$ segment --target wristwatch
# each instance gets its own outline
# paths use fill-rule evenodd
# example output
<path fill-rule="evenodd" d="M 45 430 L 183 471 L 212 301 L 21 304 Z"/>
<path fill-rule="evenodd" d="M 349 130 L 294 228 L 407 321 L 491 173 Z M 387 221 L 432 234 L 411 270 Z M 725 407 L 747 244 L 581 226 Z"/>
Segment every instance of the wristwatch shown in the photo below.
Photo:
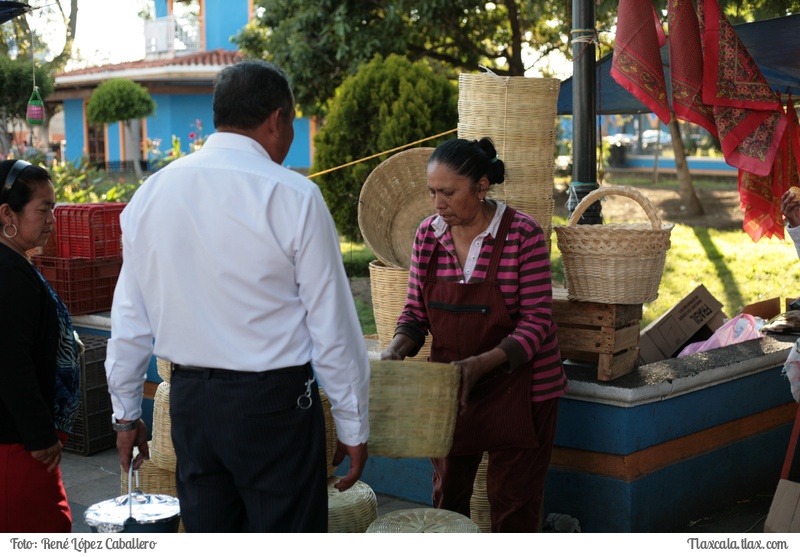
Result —
<path fill-rule="evenodd" d="M 116 432 L 124 432 L 131 431 L 137 428 L 140 419 L 138 418 L 130 422 L 126 423 L 122 423 L 118 422 L 112 414 L 112 430 Z"/>

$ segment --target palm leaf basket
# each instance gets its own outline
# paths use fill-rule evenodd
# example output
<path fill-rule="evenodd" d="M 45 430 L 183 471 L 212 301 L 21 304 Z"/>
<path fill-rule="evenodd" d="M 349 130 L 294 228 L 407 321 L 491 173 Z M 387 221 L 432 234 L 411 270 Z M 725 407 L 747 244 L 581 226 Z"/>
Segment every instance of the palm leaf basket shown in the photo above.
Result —
<path fill-rule="evenodd" d="M 609 186 L 599 188 L 586 195 L 575 209 L 566 226 L 556 226 L 557 243 L 562 256 L 566 286 L 569 300 L 616 304 L 638 304 L 650 302 L 657 298 L 667 252 L 670 246 L 670 235 L 674 225 L 662 223 L 655 208 L 641 192 L 626 186 Z M 592 203 L 608 195 L 620 195 L 636 201 L 646 213 L 650 223 L 587 225 L 576 224 Z"/>
<path fill-rule="evenodd" d="M 457 415 L 460 369 L 456 365 L 426 362 L 370 360 L 371 372 L 369 406 L 370 429 L 369 446 L 369 455 L 393 458 L 417 458 L 444 457 L 450 452 Z"/>

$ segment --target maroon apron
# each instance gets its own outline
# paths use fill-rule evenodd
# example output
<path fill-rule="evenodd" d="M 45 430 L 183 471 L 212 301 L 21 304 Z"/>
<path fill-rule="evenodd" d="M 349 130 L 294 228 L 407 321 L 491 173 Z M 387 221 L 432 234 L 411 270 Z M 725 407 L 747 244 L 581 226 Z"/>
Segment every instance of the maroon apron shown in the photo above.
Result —
<path fill-rule="evenodd" d="M 494 348 L 516 328 L 509 314 L 496 277 L 507 234 L 516 211 L 508 206 L 501 220 L 485 282 L 459 283 L 436 279 L 439 243 L 434 247 L 424 283 L 423 297 L 430 324 L 430 331 L 433 338 L 429 361 L 448 363 L 483 353 Z M 531 403 L 531 365 L 524 365 L 510 373 L 499 368 L 489 372 L 478 381 L 470 394 L 465 414 L 458 416 L 450 456 L 458 456 L 511 447 L 536 448 L 538 443 L 532 420 Z"/>

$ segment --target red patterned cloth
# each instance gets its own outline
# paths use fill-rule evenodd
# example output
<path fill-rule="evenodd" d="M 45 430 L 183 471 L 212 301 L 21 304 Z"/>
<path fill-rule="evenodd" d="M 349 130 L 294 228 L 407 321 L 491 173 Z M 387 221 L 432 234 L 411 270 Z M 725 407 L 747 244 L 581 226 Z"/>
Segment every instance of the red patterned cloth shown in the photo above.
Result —
<path fill-rule="evenodd" d="M 736 168 L 764 177 L 770 173 L 787 123 L 778 97 L 770 87 L 719 6 L 717 0 L 697 0 L 698 15 L 703 55 L 703 72 L 702 95 L 703 103 L 712 107 L 718 135 L 726 161 Z"/>
<path fill-rule="evenodd" d="M 777 237 L 784 240 L 784 223 L 781 208 L 781 195 L 792 186 L 800 186 L 800 127 L 793 102 L 790 95 L 786 110 L 786 130 L 779 147 L 770 173 L 764 177 L 743 170 L 739 170 L 739 190 L 741 207 L 744 213 L 743 229 L 756 241 L 764 237 Z"/>
<path fill-rule="evenodd" d="M 669 51 L 673 109 L 677 118 L 699 125 L 709 131 L 714 137 L 718 136 L 712 107 L 704 103 L 702 98 L 703 68 L 702 47 L 698 19 L 692 0 L 668 0 L 668 25 L 670 32 Z"/>
<path fill-rule="evenodd" d="M 668 124 L 671 118 L 662 61 L 659 49 L 659 41 L 664 39 L 663 30 L 653 7 L 647 16 L 642 16 L 642 2 L 638 0 L 619 0 L 616 41 L 610 73 L 614 80 L 638 99 L 657 115 L 663 122 Z"/>

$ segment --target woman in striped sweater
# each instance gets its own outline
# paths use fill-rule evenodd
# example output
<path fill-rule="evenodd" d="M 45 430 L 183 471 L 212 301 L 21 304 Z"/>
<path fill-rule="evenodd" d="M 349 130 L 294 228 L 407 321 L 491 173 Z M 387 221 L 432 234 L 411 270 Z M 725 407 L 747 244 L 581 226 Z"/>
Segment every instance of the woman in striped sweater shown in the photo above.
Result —
<path fill-rule="evenodd" d="M 568 389 L 551 314 L 552 296 L 549 252 L 542 230 L 532 218 L 486 196 L 493 184 L 504 182 L 505 168 L 489 138 L 478 140 L 455 139 L 444 142 L 432 153 L 427 167 L 428 186 L 436 213 L 419 224 L 413 248 L 407 299 L 392 341 L 380 357 L 399 361 L 418 352 L 429 331 L 433 337 L 430 360 L 459 364 L 462 375 L 458 418 L 449 457 L 434 459 L 433 506 L 469 515 L 473 482 L 484 452 L 488 452 L 487 487 L 493 532 L 533 532 L 540 528 L 545 476 L 549 465 L 556 425 L 558 397 Z"/>

